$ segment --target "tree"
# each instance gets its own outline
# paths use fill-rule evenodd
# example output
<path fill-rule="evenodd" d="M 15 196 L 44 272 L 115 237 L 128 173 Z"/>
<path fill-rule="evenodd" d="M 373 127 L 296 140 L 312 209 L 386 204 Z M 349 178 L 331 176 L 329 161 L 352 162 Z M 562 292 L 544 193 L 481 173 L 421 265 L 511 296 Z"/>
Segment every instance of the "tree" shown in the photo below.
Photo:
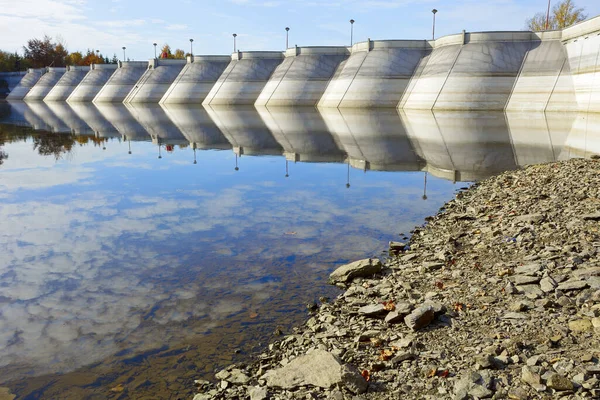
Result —
<path fill-rule="evenodd" d="M 18 53 L 12 53 L 0 51 L 0 72 L 14 72 L 24 70 L 30 67 L 29 61 L 20 56 Z"/>
<path fill-rule="evenodd" d="M 76 66 L 79 65 L 84 65 L 82 64 L 83 60 L 83 56 L 82 53 L 77 51 L 78 52 L 71 52 L 67 58 L 67 64 Z"/>
<path fill-rule="evenodd" d="M 531 18 L 526 21 L 526 26 L 528 30 L 534 31 L 538 31 L 562 29 L 584 20 L 587 18 L 583 8 L 577 8 L 575 4 L 572 0 L 562 0 L 553 7 L 548 20 L 548 25 L 546 28 L 546 12 L 541 12 L 536 14 Z"/>
<path fill-rule="evenodd" d="M 177 49 L 173 57 L 175 59 L 185 59 L 185 52 L 183 50 L 179 49 Z"/>
<path fill-rule="evenodd" d="M 67 63 L 68 52 L 62 43 L 56 43 L 52 41 L 52 38 L 46 35 L 43 39 L 31 39 L 27 42 L 27 46 L 23 47 L 25 58 L 29 60 L 32 68 L 39 68 L 51 66 L 58 67 L 64 67 Z"/>
<path fill-rule="evenodd" d="M 173 57 L 170 46 L 168 44 L 164 44 L 161 50 L 160 57 L 161 58 L 166 59 L 171 58 Z"/>

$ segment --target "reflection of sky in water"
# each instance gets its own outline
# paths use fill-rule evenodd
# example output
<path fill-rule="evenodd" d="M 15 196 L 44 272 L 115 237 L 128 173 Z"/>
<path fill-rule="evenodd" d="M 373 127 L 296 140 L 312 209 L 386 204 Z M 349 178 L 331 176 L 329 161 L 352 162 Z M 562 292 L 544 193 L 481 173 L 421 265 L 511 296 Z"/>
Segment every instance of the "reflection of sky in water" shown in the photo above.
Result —
<path fill-rule="evenodd" d="M 328 273 L 338 262 L 379 253 L 401 230 L 406 232 L 424 216 L 435 211 L 455 187 L 450 182 L 433 179 L 428 180 L 428 202 L 421 202 L 423 173 L 389 173 L 350 171 L 351 189 L 345 187 L 347 170 L 344 164 L 289 164 L 290 178 L 285 178 L 285 160 L 281 157 L 240 157 L 240 171 L 235 172 L 233 152 L 197 151 L 198 165 L 191 165 L 191 149 L 178 150 L 157 160 L 156 147 L 148 142 L 134 142 L 132 155 L 127 155 L 127 144 L 109 140 L 105 151 L 93 146 L 78 146 L 63 160 L 33 155 L 31 141 L 8 144 L 3 147 L 10 157 L 2 167 L 0 218 L 4 221 L 0 236 L 0 366 L 5 368 L 4 379 L 13 378 L 9 370 L 26 365 L 35 373 L 68 370 L 100 360 L 125 349 L 141 351 L 180 341 L 191 335 L 217 330 L 220 324 L 239 313 L 262 308 L 268 301 L 283 309 L 298 307 L 318 294 Z"/>
<path fill-rule="evenodd" d="M 600 123 L 596 115 L 398 112 L 394 110 L 307 110 L 233 109 L 79 104 L 72 106 L 17 103 L 0 109 L 0 119 L 63 133 L 74 132 L 110 139 L 98 145 L 76 145 L 59 159 L 34 152 L 32 138 L 3 145 L 9 157 L 0 168 L 0 330 L 0 365 L 3 382 L 24 375 L 67 371 L 117 355 L 127 355 L 184 343 L 196 337 L 219 346 L 204 349 L 205 361 L 217 356 L 223 343 L 230 342 L 225 333 L 264 321 L 276 325 L 283 314 L 301 313 L 304 303 L 332 290 L 325 282 L 328 273 L 343 262 L 380 254 L 387 242 L 412 229 L 450 198 L 456 186 L 450 180 L 467 181 L 535 162 L 546 162 L 597 152 L 599 140 L 592 132 Z M 427 201 L 422 201 L 425 173 L 427 169 Z M 189 146 L 168 153 L 166 145 Z M 261 315 L 250 322 L 248 315 Z"/>

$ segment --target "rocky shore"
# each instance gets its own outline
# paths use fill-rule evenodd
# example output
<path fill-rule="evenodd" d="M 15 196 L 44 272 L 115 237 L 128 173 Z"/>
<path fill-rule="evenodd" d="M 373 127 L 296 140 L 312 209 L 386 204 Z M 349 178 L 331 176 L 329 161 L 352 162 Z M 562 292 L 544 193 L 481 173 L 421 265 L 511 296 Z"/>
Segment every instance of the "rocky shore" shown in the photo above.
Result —
<path fill-rule="evenodd" d="M 340 268 L 331 275 L 332 282 L 344 288 L 345 292 L 332 302 L 322 302 L 303 326 L 270 345 L 268 350 L 248 365 L 233 365 L 216 374 L 217 384 L 197 380 L 196 400 L 215 399 L 503 399 L 600 398 L 600 160 L 575 159 L 564 162 L 531 166 L 523 170 L 507 172 L 479 183 L 459 193 L 422 227 L 415 229 L 409 243 L 391 243 L 389 260 L 363 260 Z"/>

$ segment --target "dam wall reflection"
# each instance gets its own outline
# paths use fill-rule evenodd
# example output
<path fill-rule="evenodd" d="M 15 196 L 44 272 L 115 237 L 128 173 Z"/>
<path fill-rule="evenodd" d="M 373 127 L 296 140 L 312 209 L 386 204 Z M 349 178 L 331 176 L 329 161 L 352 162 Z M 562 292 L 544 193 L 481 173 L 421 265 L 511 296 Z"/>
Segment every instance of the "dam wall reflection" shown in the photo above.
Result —
<path fill-rule="evenodd" d="M 162 147 L 190 147 L 196 155 L 196 150 L 232 150 L 238 156 L 284 156 L 288 162 L 316 162 L 347 163 L 351 168 L 367 171 L 424 171 L 447 180 L 458 181 L 477 181 L 506 170 L 512 170 L 531 164 L 555 161 L 576 157 L 587 157 L 600 153 L 600 115 L 589 113 L 459 112 L 419 110 L 371 109 L 367 110 L 299 108 L 235 107 L 168 104 L 58 103 L 41 103 L 9 102 L 2 105 L 0 123 L 28 126 L 36 130 L 65 134 L 94 136 L 132 142 L 151 141 L 157 146 L 160 158 Z"/>

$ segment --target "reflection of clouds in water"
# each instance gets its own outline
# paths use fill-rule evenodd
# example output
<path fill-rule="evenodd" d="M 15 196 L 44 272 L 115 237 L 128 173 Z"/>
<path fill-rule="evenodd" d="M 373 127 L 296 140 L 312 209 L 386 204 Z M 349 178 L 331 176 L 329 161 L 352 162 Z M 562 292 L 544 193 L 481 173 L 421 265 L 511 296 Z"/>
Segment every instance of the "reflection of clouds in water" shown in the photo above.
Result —
<path fill-rule="evenodd" d="M 315 277 L 305 273 L 307 269 L 325 273 L 340 256 L 353 257 L 381 250 L 381 242 L 375 238 L 382 234 L 379 224 L 390 227 L 389 216 L 395 212 L 386 203 L 392 198 L 405 196 L 403 189 L 376 185 L 368 190 L 379 195 L 349 195 L 340 206 L 341 189 L 326 191 L 312 185 L 306 190 L 285 188 L 268 180 L 259 186 L 239 185 L 214 192 L 206 189 L 162 191 L 156 196 L 130 193 L 121 188 L 110 191 L 63 193 L 51 196 L 45 202 L 21 200 L 0 205 L 0 220 L 11 221 L 0 232 L 0 296 L 11 300 L 0 310 L 0 366 L 29 365 L 35 373 L 67 370 L 98 361 L 126 348 L 142 351 L 183 340 L 189 335 L 217 328 L 221 322 L 268 301 L 300 295 L 296 293 L 281 294 L 286 279 L 299 285 L 312 284 Z M 324 262 L 309 265 L 281 261 L 286 257 L 311 258 L 316 255 Z M 272 282 L 252 282 L 266 276 L 276 276 Z M 396 199 L 395 205 L 408 208 L 408 200 Z M 15 187 L 17 170 L 8 176 Z M 373 238 L 365 237 L 365 229 L 372 230 Z M 83 169 L 88 175 L 95 171 Z"/>

